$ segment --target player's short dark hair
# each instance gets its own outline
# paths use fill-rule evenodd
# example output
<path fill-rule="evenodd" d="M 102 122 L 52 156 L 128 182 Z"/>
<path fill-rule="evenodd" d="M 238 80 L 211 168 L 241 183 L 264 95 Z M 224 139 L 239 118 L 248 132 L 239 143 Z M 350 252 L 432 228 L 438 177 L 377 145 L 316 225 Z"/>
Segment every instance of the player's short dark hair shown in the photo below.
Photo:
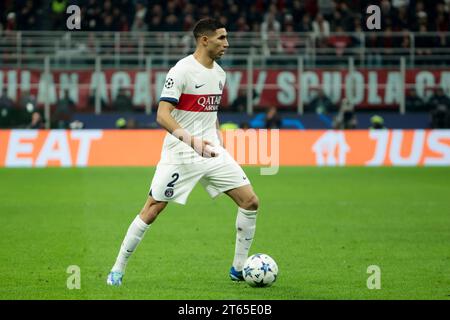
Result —
<path fill-rule="evenodd" d="M 197 39 L 202 36 L 210 34 L 216 32 L 214 31 L 221 28 L 225 28 L 225 26 L 219 21 L 215 19 L 209 18 L 206 18 L 199 20 L 194 27 L 193 32 L 195 39 Z"/>

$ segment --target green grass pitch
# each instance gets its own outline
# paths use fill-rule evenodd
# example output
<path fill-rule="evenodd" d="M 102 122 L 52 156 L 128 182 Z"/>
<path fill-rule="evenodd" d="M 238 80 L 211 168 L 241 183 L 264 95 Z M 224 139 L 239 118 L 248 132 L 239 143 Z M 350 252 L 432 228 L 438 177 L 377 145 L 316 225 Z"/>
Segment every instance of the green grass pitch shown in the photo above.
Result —
<path fill-rule="evenodd" d="M 199 184 L 193 191 L 186 206 L 170 204 L 151 227 L 129 263 L 122 288 L 106 287 L 106 278 L 129 224 L 144 204 L 154 168 L 0 169 L 0 299 L 274 299 L 450 299 L 450 168 L 312 168 L 282 167 L 276 176 L 261 176 L 257 167 L 245 167 L 260 199 L 256 236 L 250 253 L 264 252 L 270 255 L 277 261 L 280 270 L 277 282 L 271 288 L 252 288 L 244 283 L 234 283 L 227 278 L 234 251 L 236 206 L 226 195 L 212 201 Z M 81 269 L 81 290 L 67 290 L 67 268 L 75 264 Z M 372 264 L 381 268 L 381 290 L 369 290 L 366 285 L 369 275 L 366 270 Z"/>

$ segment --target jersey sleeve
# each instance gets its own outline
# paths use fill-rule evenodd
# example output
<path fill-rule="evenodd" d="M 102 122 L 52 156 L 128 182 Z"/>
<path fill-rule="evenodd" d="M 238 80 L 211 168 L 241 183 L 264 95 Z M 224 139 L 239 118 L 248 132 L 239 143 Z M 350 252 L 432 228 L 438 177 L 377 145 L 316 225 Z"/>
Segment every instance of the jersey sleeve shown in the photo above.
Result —
<path fill-rule="evenodd" d="M 172 67 L 169 71 L 166 77 L 163 89 L 160 97 L 160 101 L 166 101 L 176 105 L 177 104 L 185 86 L 185 81 L 184 72 L 180 71 L 181 68 Z"/>

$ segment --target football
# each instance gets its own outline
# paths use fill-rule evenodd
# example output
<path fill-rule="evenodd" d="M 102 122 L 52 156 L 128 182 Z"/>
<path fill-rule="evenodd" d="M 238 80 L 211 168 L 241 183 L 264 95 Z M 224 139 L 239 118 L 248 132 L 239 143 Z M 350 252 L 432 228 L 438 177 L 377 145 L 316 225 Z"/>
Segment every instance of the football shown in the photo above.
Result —
<path fill-rule="evenodd" d="M 266 254 L 260 253 L 249 256 L 244 265 L 243 271 L 243 275 L 244 279 L 250 286 L 257 287 L 263 287 L 270 286 L 276 281 L 278 273 L 278 267 L 276 263 L 273 258 Z"/>

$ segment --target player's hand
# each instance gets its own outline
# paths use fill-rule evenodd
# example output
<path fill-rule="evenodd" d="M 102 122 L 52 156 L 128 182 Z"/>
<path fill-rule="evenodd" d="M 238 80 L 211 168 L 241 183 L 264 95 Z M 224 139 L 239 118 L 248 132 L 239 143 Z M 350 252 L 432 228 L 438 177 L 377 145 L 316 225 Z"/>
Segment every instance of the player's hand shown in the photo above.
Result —
<path fill-rule="evenodd" d="M 217 157 L 218 153 L 214 150 L 214 146 L 211 142 L 206 140 L 202 140 L 198 138 L 193 138 L 193 142 L 192 147 L 199 155 L 205 158 Z"/>

